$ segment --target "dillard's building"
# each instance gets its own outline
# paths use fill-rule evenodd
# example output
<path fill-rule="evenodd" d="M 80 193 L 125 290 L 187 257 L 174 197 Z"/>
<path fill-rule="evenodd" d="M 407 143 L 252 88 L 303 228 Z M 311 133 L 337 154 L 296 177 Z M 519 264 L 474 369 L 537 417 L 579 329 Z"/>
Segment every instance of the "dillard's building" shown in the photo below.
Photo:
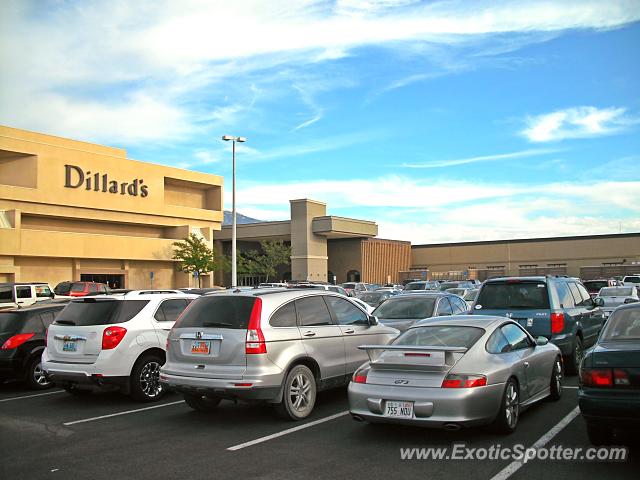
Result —
<path fill-rule="evenodd" d="M 198 234 L 213 247 L 213 232 L 222 228 L 222 177 L 130 160 L 124 150 L 0 126 L 0 282 L 21 281 L 45 281 L 54 286 L 63 280 L 93 280 L 124 288 L 162 288 L 190 286 L 195 280 L 180 272 L 172 256 L 172 243 L 192 233 Z M 205 276 L 203 285 L 211 284 L 211 276 Z"/>

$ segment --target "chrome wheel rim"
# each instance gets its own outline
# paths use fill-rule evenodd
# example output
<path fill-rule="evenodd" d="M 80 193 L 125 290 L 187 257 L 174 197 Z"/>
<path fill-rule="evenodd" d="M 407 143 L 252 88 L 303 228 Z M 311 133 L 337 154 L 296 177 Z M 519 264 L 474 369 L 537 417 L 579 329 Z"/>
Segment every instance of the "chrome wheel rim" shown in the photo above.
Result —
<path fill-rule="evenodd" d="M 152 398 L 156 397 L 161 393 L 162 389 L 159 379 L 160 368 L 161 366 L 158 362 L 152 361 L 144 365 L 140 374 L 140 387 L 145 396 Z"/>
<path fill-rule="evenodd" d="M 519 408 L 518 393 L 515 384 L 511 382 L 507 387 L 505 403 L 505 414 L 507 423 L 512 430 L 516 425 L 518 420 Z"/>
<path fill-rule="evenodd" d="M 558 393 L 562 393 L 562 368 L 559 360 L 556 360 L 554 377 Z"/>
<path fill-rule="evenodd" d="M 303 412 L 308 408 L 311 403 L 312 397 L 312 387 L 311 380 L 303 373 L 296 374 L 291 383 L 289 390 L 289 399 L 291 407 L 298 412 Z"/>
<path fill-rule="evenodd" d="M 43 386 L 47 386 L 52 382 L 49 382 L 44 374 L 44 372 L 42 368 L 41 362 L 39 362 L 35 367 L 33 372 L 33 376 L 34 380 L 38 385 Z"/>

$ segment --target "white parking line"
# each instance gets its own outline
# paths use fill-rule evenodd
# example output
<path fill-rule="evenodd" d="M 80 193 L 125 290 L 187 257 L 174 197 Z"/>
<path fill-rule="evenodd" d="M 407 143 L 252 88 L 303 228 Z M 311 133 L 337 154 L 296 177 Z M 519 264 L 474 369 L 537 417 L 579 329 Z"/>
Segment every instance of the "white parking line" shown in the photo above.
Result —
<path fill-rule="evenodd" d="M 0 399 L 0 403 L 5 402 L 16 400 L 43 396 L 47 395 L 51 395 L 55 394 L 64 393 L 64 390 L 57 390 L 59 391 L 48 392 L 36 394 L 22 396 L 18 397 L 14 397 L 6 399 Z"/>
<path fill-rule="evenodd" d="M 178 401 L 147 407 L 121 412 L 105 415 L 90 418 L 86 419 L 77 420 L 63 423 L 64 426 L 68 426 L 76 424 L 89 422 L 117 416 L 125 415 L 159 408 L 180 404 L 185 402 L 182 400 Z"/>
<path fill-rule="evenodd" d="M 578 416 L 580 412 L 579 407 L 576 407 L 556 425 L 536 441 L 530 448 L 540 448 L 547 444 L 551 440 L 572 421 Z M 525 464 L 521 461 L 513 461 L 506 467 L 492 478 L 491 480 L 505 480 L 521 468 Z"/>
<path fill-rule="evenodd" d="M 336 414 L 295 427 L 270 435 L 266 436 L 244 443 L 227 448 L 228 451 L 236 451 L 251 446 L 292 433 L 314 426 L 319 424 L 324 423 L 349 414 L 349 411 L 344 411 Z"/>

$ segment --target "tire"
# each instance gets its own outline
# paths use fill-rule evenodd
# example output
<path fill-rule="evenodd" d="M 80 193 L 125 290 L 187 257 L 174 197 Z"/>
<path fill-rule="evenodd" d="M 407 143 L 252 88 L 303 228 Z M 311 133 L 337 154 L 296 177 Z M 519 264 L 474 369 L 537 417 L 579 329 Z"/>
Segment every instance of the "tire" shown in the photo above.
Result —
<path fill-rule="evenodd" d="M 53 385 L 52 381 L 47 380 L 42 369 L 41 362 L 41 355 L 36 355 L 30 359 L 27 365 L 25 376 L 25 382 L 30 389 L 35 390 L 44 390 L 52 387 Z"/>
<path fill-rule="evenodd" d="M 608 445 L 612 443 L 613 437 L 613 431 L 610 427 L 595 426 L 587 424 L 587 432 L 589 439 L 592 444 L 597 446 L 602 445 Z"/>
<path fill-rule="evenodd" d="M 567 358 L 565 362 L 566 368 L 566 372 L 571 375 L 577 375 L 584 352 L 582 339 L 576 335 L 573 348 L 571 355 Z"/>
<path fill-rule="evenodd" d="M 508 435 L 514 432 L 517 426 L 519 418 L 519 391 L 517 382 L 511 377 L 506 383 L 500 407 L 497 415 L 491 426 L 496 433 Z"/>
<path fill-rule="evenodd" d="M 554 364 L 551 375 L 550 382 L 550 394 L 549 398 L 553 401 L 558 401 L 562 396 L 563 389 L 562 386 L 562 379 L 563 375 L 562 368 L 562 362 L 559 356 L 558 358 L 555 359 Z"/>
<path fill-rule="evenodd" d="M 159 378 L 160 368 L 164 363 L 164 359 L 155 354 L 147 354 L 139 358 L 132 371 L 130 379 L 131 395 L 135 400 L 143 402 L 151 402 L 159 400 L 165 394 L 165 389 L 161 384 Z"/>
<path fill-rule="evenodd" d="M 297 365 L 291 369 L 287 376 L 283 385 L 283 397 L 280 403 L 276 404 L 275 408 L 278 415 L 287 420 L 298 421 L 303 419 L 310 415 L 315 404 L 317 391 L 315 376 L 309 368 L 303 365 Z"/>
<path fill-rule="evenodd" d="M 66 392 L 72 395 L 77 396 L 84 396 L 88 395 L 92 393 L 92 390 L 88 389 L 77 388 L 79 386 L 71 384 L 73 385 L 68 385 L 63 387 Z"/>
<path fill-rule="evenodd" d="M 188 394 L 184 394 L 184 399 L 188 406 L 197 411 L 202 412 L 209 413 L 216 410 L 220 403 L 221 399 L 217 397 L 210 397 Z"/>

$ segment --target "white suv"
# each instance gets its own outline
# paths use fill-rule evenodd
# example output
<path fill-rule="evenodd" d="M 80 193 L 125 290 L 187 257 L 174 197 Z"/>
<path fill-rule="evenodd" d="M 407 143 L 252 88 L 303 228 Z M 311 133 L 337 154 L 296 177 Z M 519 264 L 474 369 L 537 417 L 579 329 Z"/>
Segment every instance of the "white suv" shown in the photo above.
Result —
<path fill-rule="evenodd" d="M 57 316 L 47 333 L 47 345 L 42 355 L 42 367 L 46 375 L 52 382 L 73 394 L 88 393 L 96 387 L 116 388 L 140 401 L 153 401 L 159 399 L 164 392 L 159 382 L 159 371 L 165 360 L 165 350 L 168 333 L 177 318 L 192 300 L 199 296 L 182 293 L 150 293 L 130 292 L 123 296 L 84 297 L 69 303 Z"/>

